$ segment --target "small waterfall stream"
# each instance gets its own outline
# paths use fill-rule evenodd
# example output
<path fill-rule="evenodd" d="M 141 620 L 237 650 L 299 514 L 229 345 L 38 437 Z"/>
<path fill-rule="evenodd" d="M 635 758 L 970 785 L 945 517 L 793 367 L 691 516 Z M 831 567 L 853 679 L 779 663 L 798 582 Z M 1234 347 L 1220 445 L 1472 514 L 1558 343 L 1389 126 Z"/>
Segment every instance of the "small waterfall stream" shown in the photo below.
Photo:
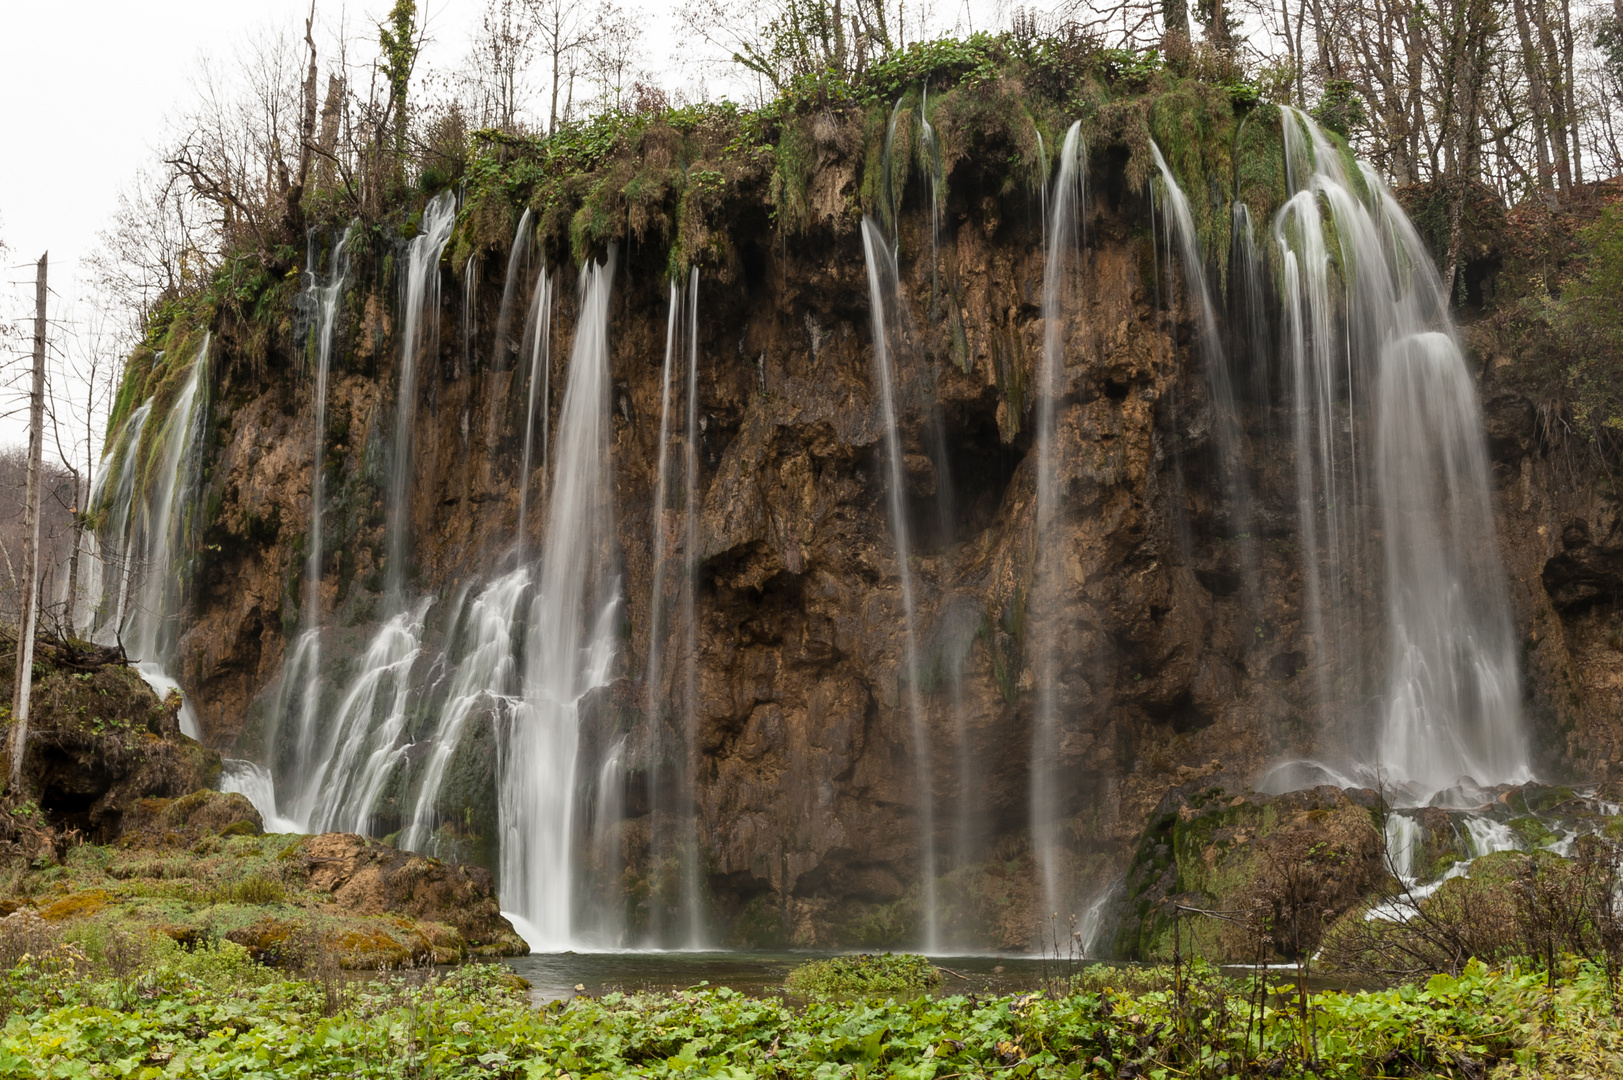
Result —
<path fill-rule="evenodd" d="M 137 554 L 134 547 L 134 490 L 139 467 L 139 452 L 144 430 L 152 409 L 153 402 L 149 397 L 126 420 L 119 438 L 108 443 L 113 447 L 109 462 L 100 472 L 90 506 L 106 506 L 107 517 L 100 531 L 99 548 L 101 559 L 112 564 L 113 574 L 101 573 L 101 594 L 91 634 L 99 644 L 113 644 L 122 633 L 130 583 Z"/>
<path fill-rule="evenodd" d="M 673 281 L 670 286 L 665 356 L 661 371 L 660 425 L 653 510 L 651 519 L 652 567 L 649 613 L 648 657 L 644 677 L 649 752 L 650 857 L 656 862 L 676 858 L 681 878 L 681 911 L 687 925 L 665 930 L 661 905 L 650 905 L 648 939 L 657 944 L 678 933 L 686 948 L 700 947 L 703 926 L 694 777 L 697 764 L 694 571 L 697 564 L 689 556 L 696 542 L 697 493 L 696 416 L 698 269 L 691 269 L 686 291 Z M 685 353 L 687 358 L 683 497 L 679 532 L 670 505 L 673 386 L 676 363 Z M 672 540 L 681 543 L 684 564 L 677 585 L 677 633 L 666 629 Z M 658 826 L 665 810 L 680 823 L 674 837 L 661 836 Z M 683 660 L 679 673 L 667 680 L 665 660 L 673 652 Z M 675 773 L 675 791 L 664 792 L 664 775 Z M 673 722 L 671 700 L 680 702 L 680 726 Z"/>
<path fill-rule="evenodd" d="M 538 417 L 541 425 L 540 440 L 542 451 L 541 469 L 544 476 L 548 458 L 550 394 L 550 350 L 553 284 L 551 276 L 543 266 L 533 293 L 527 324 L 530 331 L 528 342 L 530 365 L 527 388 L 526 422 L 519 480 L 519 503 L 515 547 L 519 561 L 523 561 L 528 535 L 526 529 L 532 482 L 532 461 Z"/>
<path fill-rule="evenodd" d="M 870 217 L 863 217 L 862 234 L 869 286 L 873 333 L 873 354 L 884 423 L 889 515 L 903 606 L 904 670 L 900 673 L 911 731 L 921 835 L 921 904 L 924 921 L 924 949 L 935 952 L 938 942 L 933 780 L 930 749 L 921 697 L 913 577 L 905 496 L 905 481 L 887 329 L 885 298 L 897 296 L 897 273 L 894 254 Z"/>
<path fill-rule="evenodd" d="M 412 435 L 417 413 L 417 371 L 421 352 L 432 351 L 438 335 L 440 283 L 439 262 L 455 221 L 456 200 L 448 190 L 430 200 L 423 212 L 420 232 L 408 245 L 403 282 L 396 416 L 389 477 L 386 569 L 388 601 L 396 611 L 403 607 L 411 513 L 411 487 L 414 470 Z"/>
<path fill-rule="evenodd" d="M 698 412 L 698 332 L 699 270 L 695 266 L 690 273 L 689 291 L 688 358 L 684 451 L 683 549 L 683 581 L 681 593 L 681 617 L 683 629 L 683 707 L 686 756 L 682 805 L 688 809 L 683 891 L 688 924 L 688 947 L 695 950 L 705 945 L 701 874 L 704 860 L 699 834 L 700 819 L 696 788 L 699 763 L 698 701 L 699 685 L 698 662 L 699 643 L 696 610 L 700 559 L 698 526 L 699 510 L 699 443 L 701 435 Z"/>
<path fill-rule="evenodd" d="M 498 727 L 507 722 L 520 692 L 516 645 L 522 638 L 521 621 L 532 590 L 529 567 L 522 566 L 491 583 L 472 602 L 462 622 L 467 646 L 452 675 L 446 702 L 441 710 L 432 747 L 418 783 L 414 810 L 398 844 L 405 849 L 437 854 L 434 838 L 440 797 L 447 773 L 469 722 L 480 715 L 491 715 Z"/>
<path fill-rule="evenodd" d="M 1211 398 L 1211 427 L 1219 470 L 1228 499 L 1233 508 L 1230 531 L 1240 553 L 1241 575 L 1249 609 L 1260 609 L 1261 596 L 1250 487 L 1243 464 L 1241 446 L 1243 439 L 1228 362 L 1223 346 L 1216 312 L 1207 283 L 1205 261 L 1190 204 L 1156 142 L 1149 143 L 1162 183 L 1163 202 L 1170 225 L 1169 233 L 1176 236 L 1184 271 L 1186 302 L 1196 315 L 1199 329 L 1200 353 Z"/>
<path fill-rule="evenodd" d="M 1056 414 L 1061 374 L 1066 362 L 1064 328 L 1073 262 L 1080 262 L 1082 217 L 1085 209 L 1086 150 L 1079 121 L 1069 128 L 1060 153 L 1059 168 L 1050 200 L 1042 297 L 1043 347 L 1040 372 L 1033 405 L 1036 416 L 1036 494 L 1032 604 L 1045 608 L 1058 603 L 1062 583 L 1056 527 L 1062 521 L 1057 481 Z M 1057 767 L 1061 725 L 1056 692 L 1059 641 L 1052 629 L 1036 636 L 1032 666 L 1036 684 L 1036 708 L 1033 725 L 1030 785 L 1030 829 L 1045 911 L 1055 916 L 1066 911 L 1072 898 L 1062 896 L 1060 832 L 1062 778 Z"/>
<path fill-rule="evenodd" d="M 310 487 L 310 524 L 308 533 L 300 632 L 284 665 L 277 709 L 278 725 L 290 714 L 296 714 L 292 775 L 305 775 L 312 764 L 310 756 L 321 705 L 321 586 L 324 552 L 324 475 L 326 451 L 328 384 L 337 316 L 349 270 L 348 246 L 353 225 L 347 228 L 332 252 L 325 282 L 317 272 L 318 258 L 313 235 L 307 251 L 306 302 L 315 309 L 312 325 L 314 377 L 312 387 L 314 414 Z M 273 732 L 271 743 L 275 745 L 279 732 Z"/>
<path fill-rule="evenodd" d="M 202 438 L 207 412 L 207 371 L 211 338 L 206 335 L 164 420 L 153 436 L 158 440 L 151 452 L 155 459 L 145 499 L 129 511 L 134 518 L 131 542 L 127 545 L 124 591 L 127 604 L 119 614 L 125 651 L 144 680 L 163 698 L 180 687 L 168 670 L 173 657 L 187 573 L 182 563 L 191 558 L 196 526 L 196 491 L 200 479 Z M 200 733 L 190 701 L 183 702 L 178 719 L 183 732 L 195 739 Z M 136 433 L 144 435 L 146 416 Z"/>

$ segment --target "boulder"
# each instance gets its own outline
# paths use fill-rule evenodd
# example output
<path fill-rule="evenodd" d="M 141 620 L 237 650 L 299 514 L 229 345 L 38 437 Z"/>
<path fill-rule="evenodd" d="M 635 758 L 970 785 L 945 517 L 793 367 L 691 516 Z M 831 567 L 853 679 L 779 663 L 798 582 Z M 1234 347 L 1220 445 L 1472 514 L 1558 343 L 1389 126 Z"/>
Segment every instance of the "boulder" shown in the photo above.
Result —
<path fill-rule="evenodd" d="M 132 667 L 99 659 L 76 664 L 72 653 L 41 643 L 41 674 L 32 685 L 29 735 L 22 769 L 24 798 L 31 798 L 57 830 L 97 842 L 111 842 L 124 831 L 124 818 L 140 800 L 173 799 L 216 784 L 221 766 L 219 755 L 179 731 L 179 693 L 162 702 Z"/>
<path fill-rule="evenodd" d="M 487 869 L 465 864 L 447 864 L 436 859 L 406 852 L 357 835 L 333 833 L 307 837 L 290 846 L 283 859 L 301 861 L 308 889 L 330 894 L 334 908 L 351 915 L 394 914 L 449 927 L 466 942 L 468 954 L 475 956 L 524 955 L 530 950 L 501 913 L 495 894 L 493 874 Z M 451 945 L 451 941 L 434 942 L 436 948 Z"/>
<path fill-rule="evenodd" d="M 1325 786 L 1274 796 L 1248 791 L 1231 794 L 1220 787 L 1197 783 L 1172 789 L 1161 801 L 1141 838 L 1126 880 L 1126 898 L 1115 948 L 1122 956 L 1144 960 L 1170 958 L 1176 943 L 1184 956 L 1197 955 L 1212 961 L 1292 960 L 1315 949 L 1326 928 L 1387 879 L 1378 792 Z"/>

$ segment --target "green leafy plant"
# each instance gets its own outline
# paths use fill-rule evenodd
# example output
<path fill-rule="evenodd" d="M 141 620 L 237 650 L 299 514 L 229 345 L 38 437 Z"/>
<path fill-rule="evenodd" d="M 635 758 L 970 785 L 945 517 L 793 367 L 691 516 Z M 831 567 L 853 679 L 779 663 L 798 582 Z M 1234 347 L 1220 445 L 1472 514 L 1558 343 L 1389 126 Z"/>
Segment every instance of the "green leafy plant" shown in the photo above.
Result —
<path fill-rule="evenodd" d="M 920 955 L 887 953 L 874 955 L 863 954 L 812 961 L 789 972 L 785 985 L 792 992 L 811 995 L 861 995 L 923 992 L 939 984 L 942 976 L 926 957 Z"/>

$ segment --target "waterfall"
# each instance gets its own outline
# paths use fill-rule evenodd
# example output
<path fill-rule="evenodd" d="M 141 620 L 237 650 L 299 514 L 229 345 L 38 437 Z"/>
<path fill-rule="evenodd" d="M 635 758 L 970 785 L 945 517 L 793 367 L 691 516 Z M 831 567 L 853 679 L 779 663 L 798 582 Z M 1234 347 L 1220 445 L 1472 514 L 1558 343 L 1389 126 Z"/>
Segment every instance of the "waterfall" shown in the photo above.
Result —
<path fill-rule="evenodd" d="M 671 399 L 673 361 L 681 347 L 682 291 L 674 280 L 670 284 L 665 352 L 661 372 L 660 422 L 657 447 L 656 480 L 650 524 L 652 555 L 647 661 L 643 681 L 646 705 L 644 713 L 648 736 L 649 860 L 656 863 L 662 856 L 658 822 L 662 806 L 661 777 L 666 758 L 664 691 L 661 668 L 666 646 L 662 636 L 664 619 L 667 542 L 667 504 Z M 649 906 L 649 940 L 658 942 L 660 906 L 655 902 Z"/>
<path fill-rule="evenodd" d="M 260 813 L 266 832 L 286 834 L 301 832 L 299 823 L 278 813 L 274 785 L 270 772 L 262 765 L 241 759 L 223 758 L 218 790 L 228 793 L 239 793 L 245 796 Z"/>
<path fill-rule="evenodd" d="M 1435 330 L 1397 338 L 1382 350 L 1376 396 L 1375 475 L 1383 516 L 1389 644 L 1386 710 L 1376 758 L 1390 782 L 1427 796 L 1465 781 L 1488 785 L 1532 779 L 1520 713 L 1521 694 L 1514 633 L 1494 532 L 1486 452 L 1473 384 L 1453 337 Z"/>
<path fill-rule="evenodd" d="M 902 597 L 905 668 L 902 676 L 911 731 L 921 832 L 922 905 L 925 924 L 924 947 L 928 951 L 936 951 L 938 943 L 933 789 L 930 750 L 919 686 L 920 671 L 915 629 L 915 607 L 905 495 L 905 482 L 887 332 L 885 296 L 897 294 L 895 256 L 871 218 L 863 217 L 862 234 L 871 302 L 874 368 L 879 384 L 887 462 L 889 514 Z"/>
<path fill-rule="evenodd" d="M 487 388 L 485 446 L 483 469 L 483 486 L 487 491 L 494 485 L 494 469 L 497 459 L 497 444 L 503 428 L 499 418 L 506 408 L 506 390 L 511 384 L 513 366 L 509 356 L 521 352 L 523 341 L 512 341 L 511 327 L 514 301 L 520 278 L 528 278 L 529 256 L 533 231 L 530 227 L 531 212 L 527 207 L 521 216 L 511 244 L 495 332 L 495 338 L 485 384 Z"/>
<path fill-rule="evenodd" d="M 416 417 L 416 375 L 420 352 L 433 348 L 437 335 L 440 284 L 439 261 L 455 221 L 455 197 L 447 190 L 429 201 L 423 212 L 420 233 L 409 243 L 402 297 L 397 407 L 388 494 L 387 585 L 390 606 L 398 611 L 404 604 L 405 566 L 411 516 L 411 482 L 414 471 L 412 432 Z M 433 334 L 424 335 L 424 322 L 432 324 Z"/>
<path fill-rule="evenodd" d="M 375 634 L 358 666 L 359 675 L 339 704 L 330 733 L 290 815 L 310 832 L 340 831 L 372 834 L 372 808 L 391 772 L 404 755 L 398 741 L 405 726 L 411 686 L 410 673 L 419 653 L 423 621 L 432 600 L 424 599 L 414 607 L 391 616 Z"/>
<path fill-rule="evenodd" d="M 455 220 L 455 199 L 448 191 L 430 200 L 423 213 L 420 233 L 408 245 L 401 295 L 398 396 L 387 492 L 386 616 L 361 657 L 323 737 L 316 729 L 327 711 L 317 707 L 301 724 L 295 757 L 302 765 L 292 778 L 296 789 L 289 805 L 289 816 L 310 831 L 370 832 L 375 802 L 396 765 L 404 759 L 404 748 L 397 745 L 407 723 L 411 668 L 419 654 L 423 624 L 432 597 L 409 606 L 405 596 L 405 560 L 411 515 L 412 431 L 416 413 L 416 374 L 420 351 L 432 350 L 437 338 L 439 299 L 439 260 Z M 425 324 L 437 329 L 425 335 Z"/>
<path fill-rule="evenodd" d="M 1050 207 L 1044 275 L 1042 310 L 1044 326 L 1042 365 L 1035 396 L 1037 467 L 1036 485 L 1035 560 L 1032 589 L 1034 602 L 1058 605 L 1062 581 L 1054 530 L 1061 517 L 1057 482 L 1056 407 L 1065 359 L 1065 295 L 1073 258 L 1081 260 L 1080 234 L 1085 196 L 1086 150 L 1078 122 L 1070 126 L 1063 144 Z M 1061 895 L 1059 825 L 1062 804 L 1057 764 L 1060 720 L 1056 693 L 1058 659 L 1056 633 L 1045 633 L 1034 643 L 1036 692 L 1030 783 L 1032 849 L 1037 863 L 1045 912 L 1057 916 L 1067 899 Z"/>
<path fill-rule="evenodd" d="M 1422 802 L 1453 786 L 1520 782 L 1531 778 L 1505 575 L 1498 556 L 1480 411 L 1435 269 L 1414 228 L 1379 178 L 1364 165 L 1349 169 L 1339 150 L 1305 115 L 1283 109 L 1287 175 L 1296 190 L 1277 216 L 1273 232 L 1282 255 L 1300 525 L 1305 564 L 1309 631 L 1316 643 L 1320 699 L 1325 708 L 1363 686 L 1358 640 L 1384 641 L 1386 651 L 1378 717 L 1341 750 L 1368 781 L 1394 784 L 1401 799 Z M 1359 609 L 1358 594 L 1384 595 L 1384 612 Z M 1351 666 L 1336 687 L 1327 671 L 1331 657 Z M 1380 552 L 1365 541 L 1379 520 Z"/>
<path fill-rule="evenodd" d="M 521 216 L 515 232 L 509 255 L 496 328 L 492 366 L 493 370 L 503 370 L 507 367 L 508 353 L 518 348 L 510 339 L 512 308 L 518 281 L 522 274 L 527 275 L 533 230 L 529 228 L 531 217 L 531 209 L 526 208 Z"/>
<path fill-rule="evenodd" d="M 438 803 L 445 776 L 469 721 L 484 714 L 493 717 L 499 730 L 516 702 L 519 690 L 516 645 L 522 638 L 521 618 L 532 588 L 529 567 L 522 566 L 494 581 L 473 600 L 463 621 L 467 648 L 453 671 L 446 702 L 440 713 L 434 744 L 418 784 L 414 810 L 398 846 L 435 855 L 434 833 Z"/>
<path fill-rule="evenodd" d="M 543 267 L 533 294 L 527 325 L 530 329 L 529 342 L 530 363 L 525 432 L 519 487 L 520 498 L 515 548 L 522 563 L 527 540 L 526 525 L 532 476 L 532 453 L 536 437 L 535 426 L 539 409 L 541 423 L 542 469 L 544 474 L 547 461 L 548 425 L 550 402 L 549 392 L 552 279 Z"/>
<path fill-rule="evenodd" d="M 688 859 L 684 876 L 684 896 L 688 922 L 688 948 L 704 947 L 704 915 L 701 905 L 701 878 L 703 863 L 699 838 L 699 811 L 696 792 L 698 761 L 698 636 L 696 612 L 699 561 L 698 516 L 699 425 L 698 420 L 698 315 L 699 269 L 695 267 L 690 271 L 688 373 L 686 402 L 684 492 L 684 580 L 681 594 L 684 656 L 684 733 L 687 755 L 682 796 L 689 824 L 687 842 Z"/>
<path fill-rule="evenodd" d="M 314 415 L 310 491 L 310 513 L 301 632 L 283 669 L 278 718 L 287 715 L 291 696 L 298 695 L 297 733 L 294 746 L 293 776 L 304 776 L 310 767 L 310 751 L 320 707 L 321 617 L 321 588 L 324 548 L 323 544 L 324 470 L 326 447 L 327 390 L 334 333 L 349 266 L 348 245 L 353 225 L 347 228 L 332 253 L 326 283 L 319 277 L 313 237 L 308 249 L 306 295 L 316 312 L 313 327 L 315 376 L 313 386 Z"/>
<path fill-rule="evenodd" d="M 606 263 L 589 266 L 583 273 L 580 312 L 561 412 L 537 593 L 533 599 L 523 664 L 523 699 L 514 708 L 499 749 L 500 890 L 522 934 L 532 947 L 567 948 L 571 946 L 575 777 L 579 741 L 578 702 L 583 693 L 606 680 L 614 646 L 618 583 L 612 578 L 613 527 L 608 319 L 615 260 L 612 254 Z"/>
<path fill-rule="evenodd" d="M 1216 313 L 1207 284 L 1204 259 L 1190 204 L 1155 141 L 1149 144 L 1162 181 L 1162 195 L 1170 220 L 1170 232 L 1176 234 L 1184 270 L 1186 302 L 1195 312 L 1199 327 L 1200 355 L 1206 371 L 1211 401 L 1211 426 L 1220 473 L 1233 509 L 1231 531 L 1240 551 L 1242 576 L 1249 610 L 1258 611 L 1261 603 L 1249 484 L 1245 473 L 1240 446 L 1242 438 L 1227 359 L 1222 345 Z"/>
<path fill-rule="evenodd" d="M 649 748 L 650 859 L 658 863 L 668 852 L 658 832 L 660 811 L 667 808 L 660 775 L 674 762 L 677 782 L 669 807 L 681 823 L 675 846 L 681 877 L 681 900 L 686 948 L 698 948 L 704 939 L 695 789 L 697 742 L 695 587 L 697 531 L 697 346 L 699 270 L 691 268 L 686 296 L 677 283 L 671 282 L 665 356 L 661 374 L 661 410 L 654 500 L 651 518 L 652 566 L 649 612 L 648 654 L 644 677 Z M 682 526 L 684 565 L 678 588 L 680 638 L 666 631 L 667 582 L 674 525 L 669 512 L 674 368 L 684 351 L 687 356 L 687 389 Z M 681 673 L 681 727 L 675 747 L 667 735 L 675 726 L 668 715 L 664 660 L 674 644 L 685 661 Z M 659 943 L 665 935 L 657 921 L 662 913 L 658 904 L 650 906 L 649 941 Z"/>
<path fill-rule="evenodd" d="M 1231 266 L 1230 289 L 1232 318 L 1240 336 L 1249 344 L 1250 361 L 1249 383 L 1245 391 L 1254 402 L 1268 402 L 1270 394 L 1271 337 L 1265 302 L 1265 270 L 1249 208 L 1244 203 L 1234 203 L 1232 211 L 1233 257 Z"/>
<path fill-rule="evenodd" d="M 938 303 L 939 287 L 940 208 L 939 199 L 943 167 L 941 148 L 933 127 L 928 120 L 928 96 L 927 87 L 922 92 L 919 119 L 920 163 L 929 196 L 931 273 L 931 310 L 933 318 Z"/>
<path fill-rule="evenodd" d="M 118 438 L 109 442 L 110 452 L 108 462 L 100 471 L 90 502 L 91 507 L 105 508 L 106 518 L 99 532 L 98 548 L 102 562 L 113 560 L 114 575 L 100 574 L 101 593 L 91 634 L 99 644 L 112 644 L 123 631 L 125 608 L 135 555 L 132 532 L 134 521 L 133 506 L 135 481 L 139 470 L 139 449 L 144 429 L 152 408 L 152 401 L 149 397 L 125 421 Z M 114 594 L 107 595 L 109 584 L 115 585 Z"/>
<path fill-rule="evenodd" d="M 206 335 L 162 424 L 150 435 L 155 441 L 149 453 L 149 489 L 137 507 L 133 501 L 139 447 L 145 445 L 147 415 L 131 427 L 140 444 L 129 447 L 136 460 L 127 460 L 128 480 L 121 476 L 118 494 L 130 500 L 116 517 L 132 522 L 129 542 L 125 546 L 125 565 L 120 610 L 114 629 L 141 676 L 162 699 L 180 686 L 168 672 L 176 643 L 175 632 L 188 573 L 180 561 L 191 557 L 195 537 L 197 490 L 201 475 L 201 449 L 207 411 L 205 382 L 211 338 Z M 183 702 L 178 720 L 183 733 L 198 738 L 199 730 L 190 702 Z"/>

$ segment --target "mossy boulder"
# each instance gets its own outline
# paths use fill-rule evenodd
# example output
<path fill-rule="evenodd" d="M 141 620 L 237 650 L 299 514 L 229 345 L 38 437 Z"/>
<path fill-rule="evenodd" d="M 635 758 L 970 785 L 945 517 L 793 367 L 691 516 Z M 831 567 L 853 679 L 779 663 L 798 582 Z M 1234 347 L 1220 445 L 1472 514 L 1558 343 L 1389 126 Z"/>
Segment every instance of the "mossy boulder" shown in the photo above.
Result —
<path fill-rule="evenodd" d="M 353 915 L 395 914 L 447 925 L 461 935 L 471 956 L 523 955 L 530 950 L 499 911 L 492 872 L 481 867 L 446 862 L 402 851 L 354 834 L 324 834 L 298 840 L 285 851 L 283 861 L 293 865 L 289 872 L 302 876 L 305 888 L 331 895 L 333 907 Z"/>
<path fill-rule="evenodd" d="M 144 798 L 172 799 L 217 784 L 221 763 L 218 755 L 179 731 L 180 695 L 161 700 L 135 670 L 122 662 L 123 658 L 81 643 L 40 642 L 37 646 L 36 676 L 31 688 L 29 733 L 22 769 L 22 790 L 11 795 L 33 801 L 57 831 L 101 842 L 112 841 L 123 831 L 125 816 Z M 8 701 L 13 683 L 9 667 L 0 679 L 0 694 Z"/>
<path fill-rule="evenodd" d="M 259 836 L 263 831 L 262 816 L 249 800 L 239 793 L 226 793 L 204 789 L 176 798 L 147 798 L 136 801 L 125 815 L 123 832 L 119 842 L 124 846 L 168 846 L 191 845 L 208 835 L 229 836 Z"/>
<path fill-rule="evenodd" d="M 1173 955 L 1175 920 L 1184 955 L 1195 954 L 1214 961 L 1253 962 L 1258 959 L 1290 959 L 1315 946 L 1321 931 L 1388 877 L 1384 864 L 1377 792 L 1323 787 L 1276 796 L 1247 792 L 1230 794 L 1220 787 L 1195 784 L 1172 789 L 1162 801 L 1141 838 L 1126 879 L 1126 907 L 1116 940 L 1117 953 L 1136 960 L 1164 959 Z"/>

